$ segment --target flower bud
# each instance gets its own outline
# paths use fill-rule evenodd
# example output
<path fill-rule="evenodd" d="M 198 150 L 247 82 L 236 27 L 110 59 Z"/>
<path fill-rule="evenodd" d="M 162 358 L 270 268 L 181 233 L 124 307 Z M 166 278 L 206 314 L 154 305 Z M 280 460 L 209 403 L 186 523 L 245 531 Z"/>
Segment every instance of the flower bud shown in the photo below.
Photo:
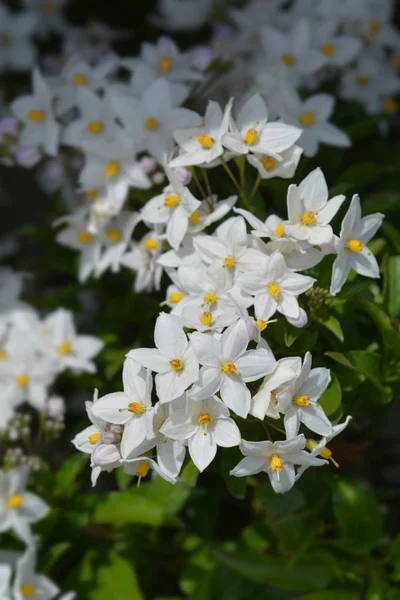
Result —
<path fill-rule="evenodd" d="M 192 65 L 196 68 L 203 71 L 210 65 L 213 59 L 213 51 L 211 47 L 204 45 L 195 48 L 192 54 Z"/>
<path fill-rule="evenodd" d="M 65 403 L 64 399 L 60 396 L 52 395 L 48 400 L 46 407 L 47 414 L 54 419 L 58 419 L 63 417 L 65 413 L 66 408 L 65 407 Z"/>
<path fill-rule="evenodd" d="M 105 444 L 114 444 L 116 440 L 116 438 L 115 434 L 110 431 L 106 432 L 102 435 L 102 442 Z"/>
<path fill-rule="evenodd" d="M 109 431 L 113 432 L 115 434 L 121 434 L 123 429 L 121 425 L 112 425 L 109 427 Z"/>
<path fill-rule="evenodd" d="M 165 178 L 164 174 L 162 172 L 158 172 L 153 175 L 153 183 L 157 185 L 159 185 L 163 183 Z"/>
<path fill-rule="evenodd" d="M 16 152 L 16 160 L 19 165 L 26 168 L 30 168 L 34 166 L 39 162 L 42 157 L 41 152 L 38 147 L 32 146 L 33 147 L 18 148 Z"/>
<path fill-rule="evenodd" d="M 181 184 L 185 186 L 189 184 L 192 178 L 192 173 L 187 169 L 183 167 L 178 167 L 174 169 L 174 172 Z"/>
<path fill-rule="evenodd" d="M 116 463 L 121 459 L 120 454 L 116 446 L 112 444 L 100 444 L 94 451 L 92 455 L 92 460 L 95 465 L 103 468 L 107 468 Z"/>
<path fill-rule="evenodd" d="M 306 326 L 308 322 L 308 318 L 307 314 L 304 310 L 304 309 L 300 308 L 300 312 L 298 317 L 296 318 L 291 318 L 287 316 L 286 317 L 287 321 L 292 325 L 295 327 L 300 328 Z"/>
<path fill-rule="evenodd" d="M 18 120 L 12 117 L 3 117 L 0 121 L 0 138 L 5 135 L 16 136 L 18 135 Z"/>
<path fill-rule="evenodd" d="M 150 173 L 154 171 L 156 169 L 157 163 L 152 157 L 146 156 L 141 159 L 139 163 L 141 167 L 145 173 Z"/>

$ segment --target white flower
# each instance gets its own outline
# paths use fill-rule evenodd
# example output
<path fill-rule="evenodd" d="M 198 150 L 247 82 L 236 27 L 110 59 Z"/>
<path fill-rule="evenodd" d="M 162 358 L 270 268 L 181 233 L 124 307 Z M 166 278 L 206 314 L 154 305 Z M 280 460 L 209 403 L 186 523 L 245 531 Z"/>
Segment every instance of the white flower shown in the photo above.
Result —
<path fill-rule="evenodd" d="M 92 424 L 77 434 L 76 435 L 71 442 L 75 447 L 78 450 L 87 454 L 92 454 L 99 445 L 103 443 L 103 435 L 105 432 L 108 424 L 102 419 L 93 414 L 92 407 L 98 400 L 98 392 L 97 388 L 94 392 L 93 402 L 85 401 L 85 406 L 88 417 Z M 111 443 L 115 441 L 113 438 Z M 122 431 L 122 427 L 121 429 L 120 434 Z"/>
<path fill-rule="evenodd" d="M 22 466 L 6 471 L 0 470 L 0 532 L 4 532 L 12 529 L 26 544 L 31 544 L 33 541 L 30 525 L 38 521 L 46 516 L 49 510 L 49 506 L 41 499 L 36 495 L 26 490 L 26 487 L 29 471 L 27 467 Z"/>
<path fill-rule="evenodd" d="M 268 117 L 267 109 L 264 101 L 259 94 L 255 94 L 244 104 L 235 120 L 231 118 L 230 128 L 231 132 L 225 134 L 223 138 L 223 143 L 225 147 L 237 154 L 247 154 L 250 152 L 255 152 L 267 154 L 278 159 L 281 152 L 290 149 L 301 135 L 301 130 L 297 128 L 279 122 L 267 123 Z"/>
<path fill-rule="evenodd" d="M 61 244 L 80 251 L 78 277 L 80 282 L 86 281 L 91 274 L 98 268 L 101 254 L 102 240 L 101 235 L 91 233 L 88 229 L 88 225 L 84 216 L 77 214 L 66 218 L 62 221 L 67 223 L 67 226 L 57 234 L 57 241 Z"/>
<path fill-rule="evenodd" d="M 250 164 L 255 167 L 263 179 L 270 179 L 276 177 L 287 179 L 292 178 L 296 170 L 302 154 L 304 150 L 295 144 L 292 147 L 279 153 L 280 157 L 279 159 L 268 154 L 255 152 L 257 153 L 247 155 L 247 159 Z"/>
<path fill-rule="evenodd" d="M 228 131 L 231 110 L 233 99 L 230 99 L 223 112 L 217 102 L 209 101 L 207 107 L 202 127 L 185 129 L 174 132 L 174 136 L 177 142 L 184 152 L 172 160 L 169 164 L 170 167 L 186 166 L 207 164 L 208 165 L 220 157 L 225 152 L 222 143 L 223 137 Z"/>
<path fill-rule="evenodd" d="M 230 416 L 229 409 L 214 395 L 199 402 L 188 401 L 186 407 L 172 413 L 163 426 L 161 431 L 168 437 L 182 442 L 188 440 L 189 453 L 194 463 L 201 472 L 211 463 L 217 453 L 217 446 L 228 447 L 239 445 L 241 438 L 239 429 Z"/>
<path fill-rule="evenodd" d="M 167 481 L 172 484 L 176 484 L 176 478 L 171 476 L 169 472 L 160 467 L 160 465 L 152 459 L 146 456 L 140 456 L 132 459 L 128 459 L 121 461 L 124 466 L 124 471 L 127 473 L 138 477 L 138 485 L 139 487 L 142 478 L 146 477 L 150 468 L 151 468 L 161 477 Z"/>
<path fill-rule="evenodd" d="M 325 414 L 322 408 L 317 402 L 328 386 L 331 378 L 329 369 L 323 368 L 311 369 L 312 357 L 308 351 L 304 358 L 303 365 L 297 372 L 295 377 L 277 393 L 276 397 L 279 404 L 279 411 L 285 414 L 284 423 L 287 437 L 290 438 L 297 436 L 300 427 L 300 423 L 304 423 L 307 428 L 323 436 L 330 434 L 332 427 L 331 423 Z"/>
<path fill-rule="evenodd" d="M 368 277 L 379 278 L 379 267 L 375 257 L 365 244 L 372 239 L 372 238 L 381 225 L 384 215 L 380 213 L 375 213 L 362 218 L 361 213 L 360 200 L 358 195 L 354 195 L 349 208 L 343 220 L 339 239 L 336 246 L 338 256 L 334 262 L 330 290 L 331 295 L 336 295 L 342 288 L 352 268 L 359 274 Z"/>
<path fill-rule="evenodd" d="M 290 236 L 298 240 L 305 240 L 314 245 L 329 244 L 333 236 L 333 232 L 329 223 L 338 211 L 345 199 L 345 195 L 339 195 L 328 201 L 328 190 L 325 178 L 320 168 L 318 168 L 313 171 L 297 186 L 293 184 L 289 186 L 287 199 L 288 213 L 289 219 L 284 225 L 285 232 Z"/>
<path fill-rule="evenodd" d="M 312 287 L 315 280 L 310 277 L 290 272 L 287 267 L 284 258 L 280 252 L 275 252 L 269 257 L 265 255 L 264 268 L 262 272 L 249 273 L 240 275 L 238 283 L 255 297 L 254 301 L 255 313 L 257 319 L 268 321 L 273 314 L 277 311 L 286 316 L 293 318 L 298 318 L 300 311 L 297 296 Z"/>
<path fill-rule="evenodd" d="M 312 31 L 313 42 L 324 57 L 326 65 L 330 65 L 343 68 L 354 60 L 362 48 L 362 43 L 360 39 L 349 35 L 337 34 L 337 23 L 332 19 L 325 19 L 318 23 L 318 27 L 314 27 Z"/>
<path fill-rule="evenodd" d="M 188 229 L 189 223 L 189 219 L 200 205 L 200 201 L 195 198 L 187 187 L 182 185 L 172 170 L 167 168 L 166 172 L 170 183 L 163 191 L 163 193 L 151 199 L 142 210 L 141 216 L 144 221 L 154 224 L 166 224 L 166 236 L 168 241 L 174 250 L 178 249 Z"/>
<path fill-rule="evenodd" d="M 249 336 L 245 320 L 241 320 L 226 329 L 219 339 L 203 333 L 193 333 L 190 338 L 196 357 L 203 366 L 200 371 L 198 380 L 194 385 L 189 396 L 195 401 L 206 399 L 219 391 L 223 402 L 238 415 L 245 418 L 249 412 L 251 394 L 245 383 L 255 381 L 272 372 L 275 367 L 275 360 L 271 352 L 263 348 L 246 351 L 249 341 Z"/>
<path fill-rule="evenodd" d="M 143 348 L 131 350 L 126 357 L 158 373 L 155 378 L 157 395 L 161 403 L 170 401 L 180 397 L 190 384 L 197 380 L 199 365 L 182 327 L 177 319 L 162 312 L 157 319 L 154 334 L 154 338 L 157 349 Z"/>
<path fill-rule="evenodd" d="M 31 545 L 17 562 L 16 573 L 13 590 L 15 600 L 26 600 L 27 596 L 33 600 L 53 600 L 60 592 L 59 588 L 46 576 L 36 573 L 36 548 Z"/>
<path fill-rule="evenodd" d="M 334 106 L 334 97 L 327 94 L 320 94 L 308 97 L 303 103 L 295 89 L 282 95 L 282 100 L 279 110 L 280 116 L 287 122 L 302 128 L 303 132 L 297 141 L 297 144 L 304 149 L 304 156 L 311 157 L 317 153 L 320 143 L 338 147 L 347 147 L 351 145 L 351 141 L 345 133 L 329 122 Z"/>
<path fill-rule="evenodd" d="M 180 441 L 166 437 L 163 431 L 163 427 L 171 415 L 175 413 L 185 406 L 186 400 L 186 393 L 183 396 L 173 401 L 166 404 L 156 403 L 153 412 L 153 427 L 156 438 L 154 442 L 157 453 L 157 462 L 163 472 L 167 473 L 174 479 L 178 477 L 182 467 L 186 452 L 186 446 Z"/>
<path fill-rule="evenodd" d="M 188 234 L 193 235 L 197 234 L 212 224 L 222 219 L 234 206 L 237 200 L 237 195 L 230 196 L 223 200 L 217 201 L 217 196 L 213 194 L 212 196 L 203 200 L 197 210 L 193 212 L 189 219 Z"/>
<path fill-rule="evenodd" d="M 158 236 L 151 232 L 150 237 L 146 237 L 138 244 L 133 244 L 133 250 L 125 254 L 120 258 L 119 263 L 124 266 L 136 272 L 136 277 L 134 287 L 135 292 L 139 293 L 144 292 L 150 293 L 154 289 L 159 290 L 163 270 L 161 266 L 157 264 L 157 259 L 161 251 L 161 244 L 159 241 Z M 154 242 L 146 244 L 147 240 Z M 154 246 L 157 242 L 157 247 Z"/>
<path fill-rule="evenodd" d="M 332 439 L 338 435 L 345 429 L 352 418 L 351 416 L 347 416 L 344 422 L 332 427 L 331 432 L 326 436 L 322 437 L 319 443 L 312 439 L 307 440 L 307 447 L 311 452 L 312 456 L 320 456 L 325 459 L 330 461 L 337 467 L 339 466 L 336 462 L 332 457 L 332 451 L 326 446 Z"/>
<path fill-rule="evenodd" d="M 37 56 L 36 48 L 30 38 L 36 25 L 36 20 L 33 14 L 28 11 L 19 12 L 17 13 L 9 11 L 3 3 L 0 7 L 0 70 L 22 71 L 31 69 L 36 62 Z"/>
<path fill-rule="evenodd" d="M 212 4 L 212 0 L 187 0 L 183 2 L 180 0 L 161 0 L 157 5 L 158 14 L 152 17 L 152 22 L 159 27 L 171 31 L 183 31 L 196 29 L 207 21 Z"/>
<path fill-rule="evenodd" d="M 12 572 L 10 564 L 0 564 L 0 596 L 1 600 L 11 600 L 11 593 L 10 588 L 11 574 Z"/>
<path fill-rule="evenodd" d="M 251 399 L 250 414 L 262 420 L 267 416 L 276 419 L 280 417 L 277 394 L 281 385 L 288 382 L 296 376 L 296 373 L 290 368 L 291 364 L 291 359 L 284 358 L 277 361 L 276 366 L 273 372 L 265 377 L 256 394 Z"/>
<path fill-rule="evenodd" d="M 91 408 L 92 414 L 106 422 L 124 426 L 121 443 L 121 454 L 124 459 L 131 454 L 146 440 L 154 437 L 152 407 L 151 399 L 152 383 L 151 372 L 139 366 L 131 360 L 125 360 L 122 374 L 124 391 L 109 394 L 99 399 Z"/>
<path fill-rule="evenodd" d="M 27 9 L 33 12 L 35 16 L 35 21 L 36 27 L 35 32 L 38 37 L 43 38 L 47 37 L 51 33 L 57 33 L 61 35 L 65 32 L 67 25 L 64 13 L 64 7 L 68 0 L 23 0 L 22 5 Z"/>
<path fill-rule="evenodd" d="M 35 68 L 32 75 L 32 80 L 33 94 L 29 96 L 24 96 L 16 99 L 10 106 L 11 110 L 16 117 L 22 122 L 24 126 L 19 139 L 20 146 L 33 146 L 42 145 L 47 153 L 54 156 L 57 152 L 59 137 L 59 126 L 54 117 L 52 105 L 53 96 L 38 69 Z"/>
<path fill-rule="evenodd" d="M 248 245 L 246 226 L 244 219 L 241 217 L 236 217 L 222 223 L 223 229 L 219 231 L 219 237 L 213 236 L 199 235 L 194 238 L 194 246 L 201 259 L 207 264 L 217 266 L 222 269 L 223 268 L 233 273 L 240 264 Z"/>
<path fill-rule="evenodd" d="M 253 475 L 262 472 L 266 472 L 270 479 L 272 487 L 276 493 L 283 493 L 288 491 L 293 487 L 296 477 L 295 465 L 322 466 L 327 462 L 316 458 L 304 450 L 306 442 L 305 435 L 301 434 L 292 439 L 274 442 L 269 441 L 255 442 L 241 441 L 240 448 L 245 457 L 239 463 L 229 474 L 240 478 L 249 475 Z"/>
<path fill-rule="evenodd" d="M 98 263 L 96 271 L 96 277 L 102 275 L 107 269 L 111 267 L 112 272 L 118 272 L 120 267 L 120 260 L 131 241 L 132 234 L 137 224 L 141 221 L 141 217 L 139 213 L 126 211 L 122 211 L 119 215 L 111 219 L 105 228 L 103 234 L 105 249 Z"/>

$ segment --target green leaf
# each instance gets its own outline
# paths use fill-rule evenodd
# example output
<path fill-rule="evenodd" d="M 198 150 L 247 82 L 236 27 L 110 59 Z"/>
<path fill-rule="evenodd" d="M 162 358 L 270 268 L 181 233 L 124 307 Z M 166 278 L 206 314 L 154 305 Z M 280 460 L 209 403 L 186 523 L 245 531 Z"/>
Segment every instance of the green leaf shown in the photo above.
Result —
<path fill-rule="evenodd" d="M 79 486 L 79 477 L 83 472 L 87 470 L 89 459 L 88 455 L 80 452 L 76 452 L 64 461 L 63 463 L 56 473 L 55 482 L 55 488 L 54 493 L 58 496 L 65 498 L 68 498 L 74 495 Z"/>
<path fill-rule="evenodd" d="M 397 227 L 388 222 L 383 222 L 381 228 L 382 226 L 382 231 L 392 244 L 395 249 L 396 253 L 400 253 L 400 235 L 399 231 Z"/>
<path fill-rule="evenodd" d="M 331 315 L 327 319 L 323 319 L 317 318 L 318 322 L 325 327 L 332 333 L 342 342 L 344 341 L 344 336 L 341 325 L 337 319 Z"/>
<path fill-rule="evenodd" d="M 335 590 L 337 591 L 329 590 L 331 591 L 326 591 L 309 594 L 300 598 L 300 600 L 359 600 L 359 595 L 351 592 L 347 592 L 342 590 Z"/>
<path fill-rule="evenodd" d="M 261 555 L 248 553 L 244 554 L 240 553 L 228 553 L 220 551 L 214 551 L 214 555 L 218 563 L 222 564 L 239 573 L 245 577 L 257 583 L 268 583 L 281 589 L 297 591 L 314 591 L 322 589 L 328 586 L 332 578 L 332 574 L 330 568 L 319 560 L 317 556 L 312 557 L 299 561 L 292 565 L 289 564 L 281 558 L 271 555 Z"/>
<path fill-rule="evenodd" d="M 378 543 L 383 533 L 383 518 L 377 500 L 373 491 L 367 487 L 365 483 L 358 480 L 345 479 L 341 479 L 336 481 L 333 492 L 333 506 L 334 512 L 339 528 L 341 534 L 340 547 L 350 553 L 365 555 L 372 550 Z"/>
<path fill-rule="evenodd" d="M 342 400 L 342 396 L 341 387 L 338 379 L 335 373 L 331 372 L 331 381 L 328 387 L 321 397 L 318 402 L 323 408 L 325 413 L 329 416 L 333 414 L 337 411 L 341 404 Z"/>
<path fill-rule="evenodd" d="M 382 337 L 383 346 L 385 351 L 385 362 L 396 361 L 400 361 L 400 333 L 394 329 L 388 315 L 387 315 L 371 302 L 357 296 L 356 302 L 358 306 L 368 314 L 373 319 L 377 326 Z"/>
<path fill-rule="evenodd" d="M 113 551 L 107 557 L 107 564 L 99 567 L 97 572 L 96 583 L 96 589 L 88 595 L 90 600 L 110 600 L 111 598 L 117 600 L 145 600 L 140 589 L 136 574 L 132 565 L 126 560 Z"/>
<path fill-rule="evenodd" d="M 385 291 L 385 305 L 390 317 L 395 318 L 400 316 L 400 255 L 398 256 L 387 256 L 385 262 L 385 278 L 386 282 Z"/>

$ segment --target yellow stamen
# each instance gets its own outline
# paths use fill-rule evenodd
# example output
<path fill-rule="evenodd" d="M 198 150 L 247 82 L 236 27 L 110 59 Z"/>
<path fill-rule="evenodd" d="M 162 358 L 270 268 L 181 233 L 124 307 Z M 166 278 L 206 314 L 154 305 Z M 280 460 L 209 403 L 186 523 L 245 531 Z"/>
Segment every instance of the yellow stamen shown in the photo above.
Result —
<path fill-rule="evenodd" d="M 182 360 L 178 358 L 173 358 L 175 359 L 170 360 L 170 364 L 175 371 L 180 371 L 182 370 L 184 365 Z"/>
<path fill-rule="evenodd" d="M 364 87 L 368 86 L 371 80 L 371 77 L 369 76 L 359 76 L 357 79 L 359 86 Z"/>
<path fill-rule="evenodd" d="M 200 425 L 204 426 L 205 430 L 204 432 L 204 436 L 208 435 L 207 434 L 207 427 L 211 425 L 212 425 L 213 421 L 212 417 L 208 414 L 203 414 L 199 416 L 197 420 Z"/>
<path fill-rule="evenodd" d="M 281 237 L 283 236 L 285 232 L 284 231 L 283 224 L 282 222 L 276 227 L 275 231 L 275 235 L 279 237 Z"/>
<path fill-rule="evenodd" d="M 302 217 L 302 221 L 304 225 L 310 225 L 315 222 L 316 213 L 315 213 L 312 211 L 308 211 L 304 213 Z"/>
<path fill-rule="evenodd" d="M 28 375 L 24 373 L 22 373 L 16 377 L 15 382 L 18 387 L 26 387 L 28 384 L 30 379 Z"/>
<path fill-rule="evenodd" d="M 231 362 L 229 362 L 225 364 L 222 369 L 225 373 L 229 375 L 233 375 L 237 373 L 237 368 L 235 364 Z"/>
<path fill-rule="evenodd" d="M 296 61 L 294 55 L 290 54 L 285 54 L 282 56 L 282 60 L 285 65 L 290 67 L 293 66 Z"/>
<path fill-rule="evenodd" d="M 271 469 L 275 472 L 276 471 L 281 472 L 283 469 L 283 465 L 281 460 L 279 456 L 275 454 L 271 457 L 270 464 Z"/>
<path fill-rule="evenodd" d="M 86 82 L 86 78 L 82 73 L 78 72 L 77 72 L 72 75 L 72 77 L 73 83 L 77 86 L 81 86 L 85 84 Z"/>
<path fill-rule="evenodd" d="M 160 71 L 165 72 L 167 72 L 171 70 L 173 63 L 171 59 L 171 58 L 164 56 L 163 58 L 162 56 L 159 62 L 159 67 Z"/>
<path fill-rule="evenodd" d="M 90 190 L 87 190 L 85 193 L 87 197 L 91 200 L 95 200 L 96 199 L 98 195 L 98 191 L 94 189 Z"/>
<path fill-rule="evenodd" d="M 91 445 L 95 445 L 99 439 L 100 439 L 101 435 L 100 433 L 94 433 L 96 434 L 91 434 L 88 439 Z"/>
<path fill-rule="evenodd" d="M 55 4 L 54 0 L 43 0 L 43 1 L 40 6 L 41 11 L 46 14 L 52 14 L 54 11 L 55 13 Z"/>
<path fill-rule="evenodd" d="M 85 231 L 78 233 L 78 241 L 82 244 L 87 244 L 92 242 L 93 237 L 91 233 Z"/>
<path fill-rule="evenodd" d="M 304 407 L 308 406 L 311 404 L 310 397 L 306 395 L 301 395 L 296 397 L 295 396 L 294 402 L 296 405 Z"/>
<path fill-rule="evenodd" d="M 58 347 L 58 350 L 60 354 L 66 354 L 70 353 L 72 346 L 71 342 L 70 342 L 66 340 L 62 342 L 61 342 Z"/>
<path fill-rule="evenodd" d="M 201 146 L 203 146 L 205 148 L 210 148 L 212 147 L 214 143 L 214 139 L 212 138 L 207 134 L 201 134 L 197 136 L 197 139 Z"/>
<path fill-rule="evenodd" d="M 397 56 L 393 58 L 393 65 L 396 69 L 400 69 L 400 56 Z"/>
<path fill-rule="evenodd" d="M 32 596 L 36 595 L 37 591 L 37 589 L 35 586 L 28 584 L 26 584 L 21 586 L 20 591 L 23 596 Z"/>
<path fill-rule="evenodd" d="M 145 411 L 145 407 L 140 403 L 136 402 L 131 402 L 128 406 L 129 413 L 130 412 L 134 414 L 139 414 L 144 412 Z"/>
<path fill-rule="evenodd" d="M 226 268 L 231 269 L 235 267 L 236 262 L 234 258 L 235 257 L 229 256 L 227 257 L 225 257 L 223 261 L 224 264 L 222 265 Z"/>
<path fill-rule="evenodd" d="M 266 170 L 272 169 L 275 166 L 277 161 L 276 160 L 275 158 L 268 156 L 267 156 L 261 161 L 263 166 Z"/>
<path fill-rule="evenodd" d="M 166 208 L 173 208 L 177 206 L 179 202 L 179 199 L 177 195 L 167 195 L 165 199 L 164 204 Z"/>
<path fill-rule="evenodd" d="M 0 350 L 0 360 L 5 360 L 7 356 L 6 352 L 4 350 Z"/>
<path fill-rule="evenodd" d="M 301 123 L 305 126 L 309 126 L 315 121 L 315 117 L 314 113 L 310 112 L 306 112 L 302 114 L 300 118 Z"/>
<path fill-rule="evenodd" d="M 217 297 L 216 295 L 212 293 L 207 293 L 209 294 L 205 294 L 203 298 L 205 304 L 210 305 L 215 304 L 217 301 Z"/>
<path fill-rule="evenodd" d="M 104 130 L 104 126 L 102 122 L 97 120 L 94 121 L 90 121 L 87 128 L 88 132 L 95 135 L 100 133 Z"/>
<path fill-rule="evenodd" d="M 277 391 L 275 390 L 271 390 L 270 395 L 270 400 L 275 407 L 278 405 L 277 395 Z"/>
<path fill-rule="evenodd" d="M 141 461 L 138 465 L 136 469 L 136 475 L 141 478 L 146 477 L 148 473 L 149 469 L 149 466 L 147 462 L 145 461 Z"/>
<path fill-rule="evenodd" d="M 159 244 L 158 240 L 150 238 L 145 240 L 144 245 L 145 249 L 149 251 L 155 250 L 158 248 Z"/>
<path fill-rule="evenodd" d="M 116 229 L 109 229 L 107 232 L 107 237 L 110 241 L 115 242 L 116 242 L 120 241 L 122 236 L 120 231 Z"/>
<path fill-rule="evenodd" d="M 183 294 L 179 292 L 171 293 L 168 299 L 169 303 L 173 304 L 177 304 L 178 303 L 182 300 L 183 296 Z"/>
<path fill-rule="evenodd" d="M 378 33 L 381 27 L 381 23 L 377 20 L 374 20 L 370 22 L 368 32 L 368 36 L 370 39 L 374 39 Z"/>
<path fill-rule="evenodd" d="M 30 111 L 28 115 L 28 119 L 34 122 L 39 122 L 44 120 L 46 115 L 45 111 L 44 111 L 40 109 L 34 109 Z"/>
<path fill-rule="evenodd" d="M 271 296 L 273 296 L 276 300 L 279 296 L 280 294 L 280 287 L 277 283 L 273 283 L 268 286 L 268 290 Z"/>
<path fill-rule="evenodd" d="M 249 128 L 245 134 L 244 140 L 246 144 L 250 145 L 254 144 L 257 140 L 259 135 L 256 129 L 252 128 Z"/>
<path fill-rule="evenodd" d="M 326 56 L 331 56 L 335 54 L 336 50 L 335 46 L 332 44 L 329 43 L 322 45 L 320 49 L 322 53 Z"/>
<path fill-rule="evenodd" d="M 327 460 L 331 459 L 332 453 L 326 446 L 319 454 L 321 457 Z"/>
<path fill-rule="evenodd" d="M 195 211 L 190 215 L 189 220 L 193 225 L 199 224 L 198 223 L 200 219 L 200 214 L 196 211 Z"/>
<path fill-rule="evenodd" d="M 160 124 L 158 119 L 154 117 L 150 117 L 145 120 L 145 128 L 150 131 L 154 131 L 158 129 Z"/>
<path fill-rule="evenodd" d="M 260 320 L 256 320 L 256 324 L 258 327 L 261 333 L 263 331 L 267 328 L 268 323 L 266 321 Z"/>
<path fill-rule="evenodd" d="M 391 114 L 396 113 L 399 107 L 399 104 L 393 99 L 388 99 L 383 102 L 383 107 L 384 111 Z"/>
<path fill-rule="evenodd" d="M 200 319 L 203 324 L 203 325 L 208 326 L 211 324 L 213 319 L 212 314 L 211 312 L 202 312 Z"/>
<path fill-rule="evenodd" d="M 121 168 L 120 163 L 117 161 L 111 161 L 105 166 L 104 171 L 105 175 L 110 178 L 115 176 L 120 172 Z"/>
<path fill-rule="evenodd" d="M 21 495 L 12 495 L 14 496 L 10 496 L 7 500 L 7 504 L 9 508 L 16 509 L 20 508 L 24 502 L 24 497 Z"/>
<path fill-rule="evenodd" d="M 357 240 L 353 239 L 355 240 L 349 240 L 346 245 L 350 251 L 355 252 L 361 252 L 363 249 L 363 244 L 361 241 Z"/>

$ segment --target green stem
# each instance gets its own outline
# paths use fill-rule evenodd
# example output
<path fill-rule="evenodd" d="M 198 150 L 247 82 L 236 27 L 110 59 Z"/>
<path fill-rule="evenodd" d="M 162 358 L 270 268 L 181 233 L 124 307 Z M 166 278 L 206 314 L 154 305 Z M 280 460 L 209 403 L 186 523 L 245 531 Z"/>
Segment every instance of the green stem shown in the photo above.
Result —
<path fill-rule="evenodd" d="M 258 174 L 252 190 L 250 197 L 250 204 L 252 204 L 252 202 L 255 196 L 260 184 L 262 180 L 262 178 L 260 174 Z"/>
<path fill-rule="evenodd" d="M 190 170 L 192 174 L 193 179 L 197 186 L 200 192 L 204 199 L 208 196 L 207 195 L 205 192 L 195 171 L 195 167 L 191 166 L 193 167 L 190 167 Z"/>
<path fill-rule="evenodd" d="M 239 193 L 240 194 L 242 190 L 239 183 L 236 178 L 235 176 L 225 161 L 222 157 L 220 157 L 220 161 L 225 170 Z"/>

